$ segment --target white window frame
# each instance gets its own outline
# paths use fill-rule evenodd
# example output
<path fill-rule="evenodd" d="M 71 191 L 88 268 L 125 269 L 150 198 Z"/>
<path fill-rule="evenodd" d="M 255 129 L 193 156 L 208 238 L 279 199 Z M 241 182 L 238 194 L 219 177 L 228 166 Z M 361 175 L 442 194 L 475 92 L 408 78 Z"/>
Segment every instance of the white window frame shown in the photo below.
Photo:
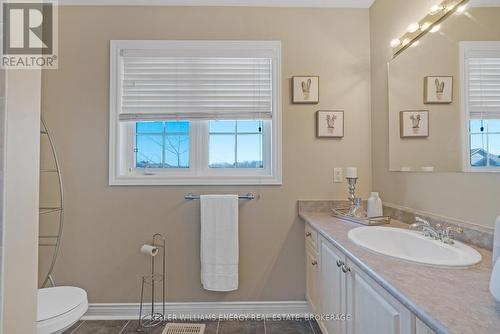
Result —
<path fill-rule="evenodd" d="M 281 78 L 281 41 L 181 41 L 111 40 L 110 45 L 110 97 L 109 146 L 109 185 L 272 185 L 282 185 L 282 133 Z M 121 62 L 120 62 L 122 50 L 130 49 L 175 50 L 180 49 L 193 49 L 208 48 L 224 57 L 224 50 L 236 51 L 245 53 L 250 52 L 248 56 L 258 56 L 262 51 L 273 54 L 272 81 L 273 89 L 272 120 L 264 120 L 263 139 L 263 158 L 264 168 L 208 168 L 208 120 L 198 120 L 190 121 L 190 168 L 164 168 L 152 169 L 134 168 L 135 158 L 133 149 L 135 145 L 135 122 L 119 122 L 120 92 Z"/>
<path fill-rule="evenodd" d="M 466 67 L 466 58 L 472 53 L 476 56 L 491 56 L 491 52 L 500 53 L 500 42 L 496 41 L 460 41 L 459 46 L 460 72 L 461 107 L 461 141 L 463 149 L 462 150 L 462 168 L 463 172 L 479 173 L 500 173 L 500 167 L 475 167 L 470 165 L 470 135 L 469 131 L 470 115 L 468 108 L 468 93 L 469 87 L 468 73 Z"/>

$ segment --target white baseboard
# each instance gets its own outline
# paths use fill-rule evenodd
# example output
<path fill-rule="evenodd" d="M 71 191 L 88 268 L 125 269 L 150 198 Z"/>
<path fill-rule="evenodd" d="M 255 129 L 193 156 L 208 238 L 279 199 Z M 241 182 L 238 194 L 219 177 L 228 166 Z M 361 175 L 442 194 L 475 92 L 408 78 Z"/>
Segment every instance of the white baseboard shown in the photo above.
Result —
<path fill-rule="evenodd" d="M 278 315 L 292 317 L 303 317 L 311 314 L 311 310 L 307 301 L 267 301 L 263 302 L 232 302 L 168 303 L 166 305 L 166 314 L 172 318 L 187 318 L 204 319 L 218 317 L 224 317 L 245 316 L 252 317 L 256 316 L 260 317 Z M 129 320 L 138 319 L 140 303 L 107 303 L 105 304 L 89 304 L 89 309 L 82 319 L 85 320 Z M 161 311 L 161 304 L 159 303 L 154 308 Z"/>

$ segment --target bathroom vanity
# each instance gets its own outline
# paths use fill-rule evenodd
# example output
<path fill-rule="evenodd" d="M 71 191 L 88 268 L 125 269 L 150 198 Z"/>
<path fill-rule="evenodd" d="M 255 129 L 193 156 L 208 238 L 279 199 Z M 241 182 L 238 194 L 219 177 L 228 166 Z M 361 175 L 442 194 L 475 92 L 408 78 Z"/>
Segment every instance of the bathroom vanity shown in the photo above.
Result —
<path fill-rule="evenodd" d="M 385 333 L 389 334 L 404 333 L 424 334 L 429 333 L 500 333 L 500 320 L 498 308 L 488 290 L 488 283 L 491 270 L 491 252 L 477 248 L 482 257 L 482 262 L 469 268 L 453 269 L 434 267 L 403 261 L 369 251 L 355 244 L 348 239 L 348 232 L 359 225 L 333 217 L 325 208 L 309 211 L 299 210 L 299 215 L 305 222 L 306 272 L 306 297 L 317 318 L 323 333 Z M 408 225 L 393 220 L 389 226 L 394 227 L 408 228 Z"/>

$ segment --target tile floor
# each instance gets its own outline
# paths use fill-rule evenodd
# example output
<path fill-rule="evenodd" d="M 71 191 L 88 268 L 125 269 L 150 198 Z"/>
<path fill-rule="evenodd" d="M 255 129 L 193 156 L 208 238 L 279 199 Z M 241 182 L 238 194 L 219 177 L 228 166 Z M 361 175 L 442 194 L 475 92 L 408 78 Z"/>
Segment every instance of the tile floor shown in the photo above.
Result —
<path fill-rule="evenodd" d="M 203 321 L 206 325 L 204 334 L 229 334 L 233 333 L 242 334 L 321 334 L 321 331 L 315 321 L 301 320 L 296 321 L 292 320 L 275 321 L 271 320 L 259 321 L 224 321 Z M 64 332 L 64 334 L 128 334 L 137 333 L 138 321 L 134 320 L 93 321 L 80 321 Z M 164 326 L 158 326 L 148 331 L 146 330 L 142 333 L 149 334 L 161 334 Z"/>

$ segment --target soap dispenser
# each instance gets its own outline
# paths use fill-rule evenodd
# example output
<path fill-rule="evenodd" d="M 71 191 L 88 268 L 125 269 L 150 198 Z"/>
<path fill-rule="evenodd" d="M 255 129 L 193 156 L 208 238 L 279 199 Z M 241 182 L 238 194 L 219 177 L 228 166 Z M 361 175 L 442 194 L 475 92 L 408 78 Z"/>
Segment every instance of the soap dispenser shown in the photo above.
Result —
<path fill-rule="evenodd" d="M 379 192 L 371 192 L 371 194 L 368 200 L 367 211 L 368 218 L 369 217 L 378 217 L 383 216 L 383 212 L 382 201 L 379 196 Z"/>

